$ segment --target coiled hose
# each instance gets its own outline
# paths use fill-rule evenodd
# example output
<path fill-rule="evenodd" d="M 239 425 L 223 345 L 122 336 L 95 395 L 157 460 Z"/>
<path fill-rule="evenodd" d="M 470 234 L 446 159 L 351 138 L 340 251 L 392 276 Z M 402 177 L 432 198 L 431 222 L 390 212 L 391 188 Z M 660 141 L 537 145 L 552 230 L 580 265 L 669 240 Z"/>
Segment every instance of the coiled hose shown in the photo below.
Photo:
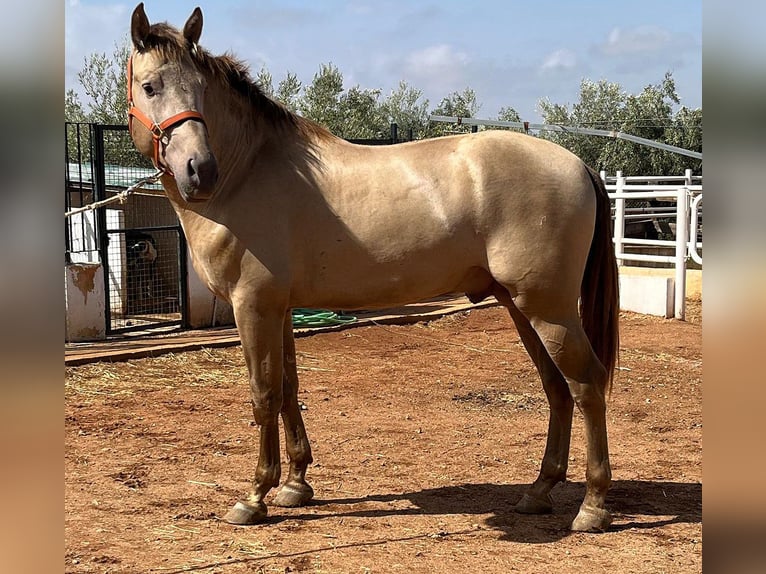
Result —
<path fill-rule="evenodd" d="M 358 319 L 354 316 L 339 314 L 333 311 L 317 309 L 297 308 L 292 310 L 292 319 L 294 327 L 319 327 L 341 325 L 352 323 Z"/>

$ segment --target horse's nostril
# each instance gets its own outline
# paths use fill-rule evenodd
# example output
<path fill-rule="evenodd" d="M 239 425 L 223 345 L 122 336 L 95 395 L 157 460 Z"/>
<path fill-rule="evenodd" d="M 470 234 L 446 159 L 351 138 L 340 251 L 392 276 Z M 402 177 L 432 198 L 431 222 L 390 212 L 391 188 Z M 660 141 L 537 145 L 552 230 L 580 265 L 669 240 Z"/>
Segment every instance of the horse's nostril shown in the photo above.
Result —
<path fill-rule="evenodd" d="M 199 158 L 190 158 L 187 163 L 187 171 L 189 179 L 197 185 L 205 187 L 211 187 L 216 183 L 218 175 L 217 163 L 214 156 L 209 155 L 201 159 Z"/>

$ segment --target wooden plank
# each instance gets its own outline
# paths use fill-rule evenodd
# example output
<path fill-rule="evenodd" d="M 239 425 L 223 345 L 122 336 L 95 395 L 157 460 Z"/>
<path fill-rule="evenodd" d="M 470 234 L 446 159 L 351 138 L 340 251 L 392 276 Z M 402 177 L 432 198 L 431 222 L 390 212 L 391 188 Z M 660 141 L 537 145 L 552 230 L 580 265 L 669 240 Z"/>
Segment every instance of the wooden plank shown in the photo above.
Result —
<path fill-rule="evenodd" d="M 241 343 L 235 327 L 174 332 L 164 334 L 128 335 L 110 340 L 85 343 L 71 343 L 65 345 L 65 366 L 72 366 L 101 361 L 109 362 L 156 356 L 168 353 L 176 353 L 206 348 L 233 346 Z M 344 312 L 357 317 L 357 321 L 349 324 L 321 327 L 295 328 L 295 337 L 307 336 L 321 332 L 336 331 L 378 324 L 406 324 L 435 319 L 447 315 L 473 309 L 497 305 L 494 299 L 476 304 L 471 303 L 466 297 L 453 297 L 436 299 L 404 306 L 399 308 L 370 311 Z"/>

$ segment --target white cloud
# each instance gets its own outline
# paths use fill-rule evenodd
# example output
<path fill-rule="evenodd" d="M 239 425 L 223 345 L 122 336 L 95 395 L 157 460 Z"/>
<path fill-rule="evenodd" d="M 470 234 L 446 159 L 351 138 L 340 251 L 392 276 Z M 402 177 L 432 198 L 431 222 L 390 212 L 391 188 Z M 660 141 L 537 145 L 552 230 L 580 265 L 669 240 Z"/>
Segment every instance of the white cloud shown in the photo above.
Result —
<path fill-rule="evenodd" d="M 541 67 L 542 71 L 568 70 L 574 68 L 577 64 L 577 57 L 573 52 L 564 49 L 560 49 L 553 52 L 546 57 Z"/>
<path fill-rule="evenodd" d="M 447 74 L 454 74 L 455 69 L 460 69 L 466 66 L 469 61 L 468 55 L 463 52 L 458 51 L 446 44 L 442 44 L 432 46 L 413 52 L 406 57 L 405 63 L 406 71 L 410 74 L 421 77 L 429 77 Z"/>
<path fill-rule="evenodd" d="M 691 65 L 699 66 L 701 50 L 701 39 L 685 32 L 673 33 L 665 27 L 656 26 L 640 26 L 626 29 L 618 27 L 613 28 L 602 42 L 593 46 L 590 53 L 595 61 L 600 61 L 605 70 L 614 75 L 646 76 L 651 73 L 659 79 L 666 70 L 677 71 Z"/>
<path fill-rule="evenodd" d="M 604 55 L 613 57 L 632 56 L 637 56 L 662 52 L 672 43 L 673 37 L 669 31 L 655 26 L 642 26 L 625 30 L 618 27 L 612 29 L 605 43 L 601 45 L 601 50 Z"/>

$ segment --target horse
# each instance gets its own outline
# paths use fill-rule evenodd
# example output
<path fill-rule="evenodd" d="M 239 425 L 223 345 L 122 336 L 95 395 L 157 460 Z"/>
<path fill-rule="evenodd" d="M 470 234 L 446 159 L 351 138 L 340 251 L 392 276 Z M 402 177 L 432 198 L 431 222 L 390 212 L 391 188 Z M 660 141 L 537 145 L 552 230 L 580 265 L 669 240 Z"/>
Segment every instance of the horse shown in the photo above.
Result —
<path fill-rule="evenodd" d="M 214 56 L 199 45 L 203 22 L 201 9 L 195 8 L 181 31 L 165 22 L 150 24 L 141 2 L 131 15 L 132 50 L 128 62 L 129 129 L 136 148 L 162 170 L 161 183 L 186 235 L 194 268 L 213 293 L 231 303 L 248 371 L 253 416 L 259 430 L 259 452 L 252 488 L 223 515 L 224 522 L 241 525 L 263 522 L 268 514 L 265 498 L 281 479 L 279 417 L 283 424 L 289 467 L 285 481 L 270 503 L 284 508 L 306 505 L 315 495 L 305 476 L 313 457 L 297 399 L 298 381 L 291 313 L 293 307 L 373 309 L 391 307 L 462 292 L 475 303 L 493 296 L 507 310 L 539 374 L 550 406 L 547 441 L 539 474 L 514 508 L 521 513 L 552 512 L 551 488 L 566 478 L 574 404 L 582 414 L 587 444 L 586 493 L 571 527 L 575 531 L 605 531 L 613 520 L 604 503 L 611 480 L 606 423 L 606 399 L 611 388 L 619 346 L 617 269 L 612 242 L 610 203 L 601 178 L 575 155 L 548 141 L 521 133 L 488 131 L 385 146 L 353 145 L 268 97 L 253 80 L 246 65 L 230 53 Z"/>

